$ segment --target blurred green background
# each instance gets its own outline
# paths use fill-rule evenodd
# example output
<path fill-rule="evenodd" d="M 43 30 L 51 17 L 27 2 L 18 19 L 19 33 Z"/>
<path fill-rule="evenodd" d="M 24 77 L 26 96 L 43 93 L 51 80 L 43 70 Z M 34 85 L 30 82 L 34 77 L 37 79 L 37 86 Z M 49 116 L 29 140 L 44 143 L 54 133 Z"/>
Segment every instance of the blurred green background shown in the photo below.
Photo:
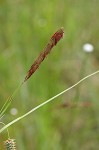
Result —
<path fill-rule="evenodd" d="M 74 84 L 83 77 L 99 69 L 99 18 L 99 0 L 33 0 L 0 0 L 0 109 L 7 98 L 23 80 L 28 70 L 34 61 L 45 46 L 54 32 L 58 30 L 60 27 L 64 27 L 64 33 L 65 31 L 64 39 L 59 42 L 42 64 L 37 72 L 20 88 L 5 115 L 5 116 L 0 120 L 6 124 L 9 122 L 22 115 L 34 107 Z M 70 91 L 59 97 L 50 103 L 44 106 L 27 117 L 16 123 L 9 128 L 10 137 L 16 140 L 18 150 L 99 150 L 99 80 L 98 75 L 95 76 L 88 79 L 78 86 Z M 6 130 L 0 135 L 0 150 L 4 150 L 3 142 L 8 138 Z M 83 50 L 83 45 L 87 43 L 94 45 L 94 50 L 92 53 L 88 53 Z M 11 112 L 12 108 L 17 109 L 18 113 L 13 116 Z M 77 107 L 66 107 L 68 102 L 73 105 L 77 105 Z M 87 103 L 87 106 L 80 107 L 80 104 Z"/>

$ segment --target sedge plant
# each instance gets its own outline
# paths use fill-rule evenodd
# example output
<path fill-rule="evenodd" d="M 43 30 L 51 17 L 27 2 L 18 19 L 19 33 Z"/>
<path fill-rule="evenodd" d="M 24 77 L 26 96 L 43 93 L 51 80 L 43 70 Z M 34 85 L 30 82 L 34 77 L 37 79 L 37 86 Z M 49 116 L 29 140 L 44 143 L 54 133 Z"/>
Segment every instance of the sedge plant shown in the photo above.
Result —
<path fill-rule="evenodd" d="M 41 52 L 41 53 L 30 68 L 24 80 L 13 93 L 7 100 L 3 106 L 0 112 L 0 119 L 3 116 L 10 105 L 16 93 L 19 89 L 33 74 L 38 68 L 42 62 L 50 52 L 54 46 L 58 43 L 63 36 L 64 32 L 63 28 L 59 29 L 54 35 L 53 34 L 49 41 L 43 52 Z M 99 73 L 99 70 L 98 70 L 96 71 L 95 72 L 88 75 L 78 81 L 78 82 L 66 89 L 49 99 L 45 101 L 37 106 L 33 108 L 29 111 L 23 115 L 17 118 L 6 125 L 4 123 L 4 128 L 3 126 L 0 130 L 0 133 L 2 133 L 6 128 L 8 132 L 8 127 L 9 127 L 15 123 L 19 121 L 29 115 L 33 112 L 38 109 L 55 99 L 68 91 L 72 89 L 90 77 L 94 76 L 94 75 Z M 15 150 L 15 141 L 12 139 L 8 138 L 8 139 L 6 142 L 5 140 L 6 150 L 8 145 L 9 150 Z"/>

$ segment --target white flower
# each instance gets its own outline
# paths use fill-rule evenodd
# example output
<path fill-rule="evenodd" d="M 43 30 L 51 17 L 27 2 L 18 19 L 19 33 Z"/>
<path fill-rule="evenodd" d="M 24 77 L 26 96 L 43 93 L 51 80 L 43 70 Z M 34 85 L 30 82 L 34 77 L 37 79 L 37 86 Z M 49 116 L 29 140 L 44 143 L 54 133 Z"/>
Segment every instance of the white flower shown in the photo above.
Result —
<path fill-rule="evenodd" d="M 16 115 L 18 114 L 18 110 L 16 108 L 12 108 L 10 111 L 11 114 L 15 116 Z"/>
<path fill-rule="evenodd" d="M 94 46 L 92 44 L 88 43 L 87 43 L 83 45 L 83 49 L 84 51 L 89 53 L 93 51 L 94 50 Z"/>

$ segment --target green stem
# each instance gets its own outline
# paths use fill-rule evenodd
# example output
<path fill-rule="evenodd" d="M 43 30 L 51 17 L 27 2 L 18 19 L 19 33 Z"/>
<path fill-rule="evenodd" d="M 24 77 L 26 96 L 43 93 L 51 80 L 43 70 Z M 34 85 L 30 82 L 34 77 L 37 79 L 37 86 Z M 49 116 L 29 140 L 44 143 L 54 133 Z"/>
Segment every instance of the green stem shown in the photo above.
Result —
<path fill-rule="evenodd" d="M 9 98 L 8 96 L 8 98 L 2 107 L 0 111 L 0 117 L 2 117 L 7 109 L 10 105 L 15 95 L 19 89 L 23 84 L 23 81 L 15 90 Z"/>
<path fill-rule="evenodd" d="M 25 114 L 17 118 L 3 127 L 0 131 L 0 134 L 2 132 L 7 128 L 16 122 L 22 119 L 30 114 L 44 105 L 50 102 L 54 99 L 58 97 L 68 91 L 72 89 L 88 78 L 98 73 L 99 73 L 99 70 L 83 78 L 77 82 L 77 83 L 70 87 L 61 92 L 53 97 L 42 103 L 31 110 Z"/>

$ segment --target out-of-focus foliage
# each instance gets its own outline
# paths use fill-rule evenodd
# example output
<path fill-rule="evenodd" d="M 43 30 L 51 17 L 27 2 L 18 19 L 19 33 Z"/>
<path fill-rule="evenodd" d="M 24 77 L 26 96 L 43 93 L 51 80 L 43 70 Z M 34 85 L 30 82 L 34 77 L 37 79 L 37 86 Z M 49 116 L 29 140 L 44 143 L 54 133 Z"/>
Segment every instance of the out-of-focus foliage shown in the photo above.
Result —
<path fill-rule="evenodd" d="M 43 49 L 48 41 L 51 35 L 61 27 L 64 27 L 65 36 L 53 50 L 46 60 L 42 64 L 40 68 L 18 92 L 15 97 L 10 107 L 7 111 L 5 115 L 1 120 L 6 124 L 44 101 L 58 93 L 77 82 L 81 78 L 99 69 L 99 18 L 99 0 L 38 0 L 1 0 L 0 3 L 0 109 L 7 98 L 23 80 L 29 68 L 35 59 Z M 99 147 L 99 116 L 98 118 L 99 110 L 99 77 L 97 75 L 84 82 L 76 88 L 72 90 L 45 106 L 36 111 L 29 116 L 18 122 L 9 128 L 10 137 L 16 139 L 17 147 L 18 150 L 90 150 L 97 150 Z M 77 103 L 90 102 L 92 106 L 86 107 L 82 107 L 72 108 L 62 107 L 66 102 Z M 90 42 L 94 47 L 94 51 L 90 53 L 83 51 L 83 45 Z M 0 149 L 3 149 L 3 141 L 7 139 L 6 129 L 0 136 Z M 15 117 L 11 113 L 12 108 L 16 108 L 18 112 Z"/>

